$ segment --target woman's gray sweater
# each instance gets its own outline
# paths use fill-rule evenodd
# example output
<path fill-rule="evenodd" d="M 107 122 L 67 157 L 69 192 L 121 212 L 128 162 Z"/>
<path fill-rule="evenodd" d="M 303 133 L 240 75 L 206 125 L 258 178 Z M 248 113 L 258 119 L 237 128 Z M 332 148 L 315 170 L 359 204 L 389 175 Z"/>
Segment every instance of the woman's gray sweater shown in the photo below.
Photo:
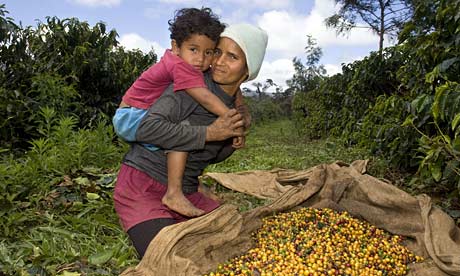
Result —
<path fill-rule="evenodd" d="M 208 164 L 220 162 L 230 156 L 234 150 L 231 146 L 232 140 L 205 143 L 206 133 L 206 127 L 218 117 L 209 112 L 184 91 L 174 92 L 171 84 L 151 107 L 143 119 L 136 133 L 137 143 L 133 143 L 129 151 L 125 156 L 123 162 L 146 173 L 159 182 L 163 184 L 167 183 L 167 162 L 165 150 L 184 151 L 189 152 L 183 179 L 183 192 L 189 194 L 197 191 L 199 177 Z M 212 81 L 210 73 L 205 73 L 204 77 L 208 88 L 230 108 L 234 108 L 235 97 L 231 97 L 222 90 L 217 84 Z M 145 148 L 141 143 L 153 144 L 163 149 L 152 152 Z M 190 125 L 180 123 L 187 120 Z"/>

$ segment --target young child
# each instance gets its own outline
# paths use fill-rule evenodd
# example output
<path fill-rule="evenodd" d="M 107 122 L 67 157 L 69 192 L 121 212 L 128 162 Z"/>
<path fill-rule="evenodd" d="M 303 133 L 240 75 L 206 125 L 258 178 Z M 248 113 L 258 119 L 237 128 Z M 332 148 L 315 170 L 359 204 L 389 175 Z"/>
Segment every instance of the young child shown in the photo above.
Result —
<path fill-rule="evenodd" d="M 166 50 L 160 61 L 152 66 L 141 75 L 125 93 L 113 119 L 113 123 L 117 134 L 123 139 L 129 142 L 136 142 L 135 134 L 142 117 L 168 86 L 172 83 L 174 91 L 184 90 L 199 103 L 209 111 L 219 116 L 229 111 L 228 107 L 206 87 L 203 76 L 203 72 L 209 69 L 213 56 L 215 47 L 221 34 L 225 27 L 212 12 L 209 8 L 198 9 L 194 8 L 186 8 L 177 11 L 173 20 L 168 20 L 171 42 L 171 50 Z M 204 211 L 194 206 L 184 195 L 182 191 L 182 180 L 188 153 L 184 152 L 168 151 L 167 156 L 168 176 L 167 191 L 161 202 L 174 211 L 186 216 L 193 217 L 202 215 Z M 159 149 L 151 145 L 144 145 L 151 150 Z M 240 140 L 234 140 L 234 144 L 238 145 Z M 240 91 L 237 98 L 242 99 Z"/>

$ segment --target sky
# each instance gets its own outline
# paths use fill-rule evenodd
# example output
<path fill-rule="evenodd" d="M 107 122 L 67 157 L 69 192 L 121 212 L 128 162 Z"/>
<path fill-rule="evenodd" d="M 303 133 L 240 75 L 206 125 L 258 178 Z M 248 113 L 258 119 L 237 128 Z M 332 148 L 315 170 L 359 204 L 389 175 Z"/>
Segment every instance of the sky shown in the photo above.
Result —
<path fill-rule="evenodd" d="M 186 7 L 209 7 L 219 16 L 221 21 L 227 24 L 242 23 L 248 23 L 256 25 L 267 31 L 269 38 L 266 55 L 257 79 L 244 85 L 249 88 L 254 88 L 253 82 L 263 82 L 267 79 L 271 79 L 279 86 L 287 89 L 286 80 L 291 79 L 294 72 L 292 61 L 294 57 L 304 60 L 306 55 L 304 50 L 307 40 L 307 35 L 311 35 L 317 42 L 323 53 L 320 63 L 324 65 L 328 75 L 332 75 L 341 72 L 341 64 L 359 60 L 378 49 L 378 37 L 367 29 L 363 28 L 356 28 L 346 35 L 337 35 L 335 30 L 326 28 L 323 20 L 339 9 L 333 0 L 212 0 L 208 1 L 196 0 L 42 0 L 2 0 L 0 4 L 4 3 L 9 14 L 17 24 L 21 23 L 23 27 L 28 26 L 36 26 L 38 21 L 46 22 L 46 16 L 56 16 L 61 19 L 75 17 L 82 21 L 86 21 L 91 25 L 101 22 L 105 23 L 108 29 L 115 29 L 119 35 L 118 39 L 123 47 L 130 49 L 138 48 L 147 53 L 152 47 L 160 57 L 166 48 L 171 47 L 167 20 L 172 19 L 176 10 Z"/>

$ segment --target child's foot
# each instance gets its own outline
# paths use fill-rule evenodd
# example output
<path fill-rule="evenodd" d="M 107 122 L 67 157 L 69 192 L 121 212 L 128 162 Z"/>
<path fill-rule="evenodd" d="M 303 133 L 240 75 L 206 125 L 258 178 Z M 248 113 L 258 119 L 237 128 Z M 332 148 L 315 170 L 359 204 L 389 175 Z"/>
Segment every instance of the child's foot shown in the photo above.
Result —
<path fill-rule="evenodd" d="M 163 197 L 162 199 L 162 203 L 172 210 L 182 215 L 189 217 L 197 217 L 202 215 L 206 212 L 205 211 L 198 208 L 193 205 L 184 195 L 180 193 L 176 194 L 171 194 L 166 193 Z"/>

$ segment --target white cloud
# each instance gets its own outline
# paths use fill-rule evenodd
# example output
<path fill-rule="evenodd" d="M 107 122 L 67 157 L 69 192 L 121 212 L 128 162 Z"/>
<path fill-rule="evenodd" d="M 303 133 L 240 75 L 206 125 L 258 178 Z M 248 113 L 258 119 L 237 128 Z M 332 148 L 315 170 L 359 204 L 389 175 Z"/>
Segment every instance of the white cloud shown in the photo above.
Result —
<path fill-rule="evenodd" d="M 338 73 L 342 73 L 342 64 L 348 64 L 358 60 L 361 60 L 365 57 L 361 56 L 353 56 L 345 54 L 339 59 L 337 64 L 324 64 L 324 66 L 327 72 L 326 75 L 330 76 L 334 75 Z"/>
<path fill-rule="evenodd" d="M 263 14 L 258 20 L 258 25 L 265 30 L 266 30 L 269 36 L 267 51 L 272 51 L 280 53 L 283 56 L 288 56 L 293 57 L 302 53 L 306 43 L 306 33 L 304 28 L 306 19 L 298 16 L 291 15 L 285 11 L 271 11 Z"/>
<path fill-rule="evenodd" d="M 138 34 L 136 33 L 127 33 L 129 34 L 125 34 L 120 37 L 120 44 L 127 49 L 139 49 L 145 53 L 149 52 L 152 48 L 153 48 L 158 57 L 162 56 L 165 50 L 165 48 L 158 43 L 154 41 L 152 41 L 145 39 Z"/>
<path fill-rule="evenodd" d="M 294 72 L 294 68 L 291 60 L 287 59 L 279 59 L 272 62 L 264 61 L 258 76 L 256 79 L 243 84 L 243 87 L 247 87 L 251 89 L 255 89 L 252 83 L 257 82 L 264 83 L 268 79 L 272 79 L 274 83 L 275 83 L 279 86 L 281 86 L 285 89 L 287 87 L 286 80 L 292 78 Z M 274 88 L 269 90 L 274 93 Z"/>
<path fill-rule="evenodd" d="M 352 29 L 348 36 L 337 36 L 335 30 L 327 28 L 324 22 L 325 18 L 333 14 L 336 9 L 334 0 L 315 0 L 315 5 L 309 14 L 305 15 L 297 14 L 283 10 L 274 10 L 263 13 L 257 20 L 258 25 L 267 31 L 269 35 L 268 51 L 272 51 L 278 56 L 291 57 L 303 55 L 307 40 L 307 34 L 311 35 L 316 39 L 318 46 L 323 48 L 327 46 L 359 46 L 374 45 L 377 47 L 378 41 L 378 37 L 367 29 L 360 28 Z"/>
<path fill-rule="evenodd" d="M 312 15 L 316 15 L 320 17 L 324 18 L 328 17 L 339 10 L 339 6 L 335 4 L 335 1 L 329 0 L 325 0 L 321 1 L 315 0 L 315 3 L 313 8 L 311 12 Z"/>
<path fill-rule="evenodd" d="M 343 72 L 342 71 L 342 67 L 341 65 L 331 64 L 325 64 L 324 66 L 327 72 L 326 74 L 329 76 L 335 75 L 335 74 Z"/>
<path fill-rule="evenodd" d="M 108 7 L 117 6 L 121 4 L 121 0 L 71 0 L 71 2 L 73 2 L 79 5 L 94 7 L 99 6 L 104 6 Z"/>

